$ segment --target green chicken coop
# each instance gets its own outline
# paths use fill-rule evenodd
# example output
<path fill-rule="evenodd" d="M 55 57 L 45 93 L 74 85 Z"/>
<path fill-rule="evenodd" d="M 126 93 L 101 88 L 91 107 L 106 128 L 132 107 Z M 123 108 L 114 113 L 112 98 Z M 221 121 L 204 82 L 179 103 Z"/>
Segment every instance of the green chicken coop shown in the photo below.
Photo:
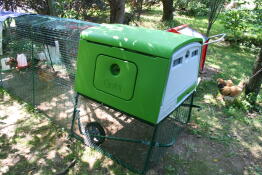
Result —
<path fill-rule="evenodd" d="M 198 83 L 199 62 L 201 53 L 202 39 L 162 31 L 116 24 L 99 24 L 70 19 L 39 15 L 27 14 L 14 14 L 9 11 L 6 15 L 13 14 L 1 22 L 2 46 L 0 56 L 1 63 L 0 86 L 13 95 L 33 106 L 46 115 L 55 122 L 71 131 L 71 135 L 88 145 L 100 151 L 117 162 L 135 172 L 143 174 L 157 163 L 167 148 L 173 146 L 179 132 L 190 119 L 193 102 L 193 95 Z"/>
<path fill-rule="evenodd" d="M 76 85 L 76 91 L 86 96 L 113 107 L 152 124 L 156 124 L 160 122 L 179 106 L 195 89 L 197 85 L 199 63 L 201 52 L 201 39 L 188 36 L 161 31 L 115 24 L 116 25 L 102 25 L 97 27 L 93 27 L 82 32 L 80 41 L 77 64 Z"/>

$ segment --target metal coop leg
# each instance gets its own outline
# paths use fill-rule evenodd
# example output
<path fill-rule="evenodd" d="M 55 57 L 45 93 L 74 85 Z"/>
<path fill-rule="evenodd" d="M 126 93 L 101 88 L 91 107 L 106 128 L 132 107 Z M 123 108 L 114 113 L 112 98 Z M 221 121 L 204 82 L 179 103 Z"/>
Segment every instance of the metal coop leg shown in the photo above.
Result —
<path fill-rule="evenodd" d="M 194 94 L 195 93 L 192 93 L 190 101 L 190 106 L 188 115 L 186 123 L 188 123 L 190 121 L 191 117 L 192 110 L 193 106 Z"/>
<path fill-rule="evenodd" d="M 149 167 L 150 160 L 151 154 L 152 156 L 153 147 L 155 147 L 156 143 L 156 139 L 158 128 L 158 124 L 154 126 L 154 129 L 150 144 L 150 146 L 148 150 L 146 159 L 143 171 L 142 170 L 142 174 L 144 174 L 148 171 Z"/>
<path fill-rule="evenodd" d="M 71 123 L 71 127 L 70 132 L 71 130 L 71 136 L 75 136 L 76 134 L 74 132 L 74 124 L 76 120 L 76 117 L 78 112 L 77 105 L 78 107 L 79 94 L 77 93 L 74 98 L 74 107 L 72 119 Z"/>

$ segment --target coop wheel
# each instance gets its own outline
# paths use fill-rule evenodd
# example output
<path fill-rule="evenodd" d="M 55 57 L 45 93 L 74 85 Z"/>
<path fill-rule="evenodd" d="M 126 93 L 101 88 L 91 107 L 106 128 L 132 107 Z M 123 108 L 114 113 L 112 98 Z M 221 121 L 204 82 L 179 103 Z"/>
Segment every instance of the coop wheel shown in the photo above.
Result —
<path fill-rule="evenodd" d="M 90 141 L 94 144 L 98 146 L 98 145 L 102 144 L 105 140 L 105 138 L 103 137 L 98 137 L 101 136 L 105 136 L 105 132 L 102 126 L 97 122 L 90 122 L 92 123 L 88 123 L 85 127 L 85 132 L 88 133 L 89 133 L 90 137 Z"/>

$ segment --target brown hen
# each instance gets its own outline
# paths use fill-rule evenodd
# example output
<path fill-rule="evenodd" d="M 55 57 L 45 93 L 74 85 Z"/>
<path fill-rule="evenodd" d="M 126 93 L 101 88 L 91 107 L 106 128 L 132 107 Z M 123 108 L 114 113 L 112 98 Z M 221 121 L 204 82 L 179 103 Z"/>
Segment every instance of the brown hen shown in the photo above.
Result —
<path fill-rule="evenodd" d="M 224 97 L 228 97 L 235 98 L 241 94 L 244 88 L 246 83 L 243 81 L 238 84 L 239 85 L 234 85 L 232 81 L 233 80 L 224 80 L 220 78 L 218 79 L 217 80 L 219 90 L 223 97 L 224 99 Z"/>

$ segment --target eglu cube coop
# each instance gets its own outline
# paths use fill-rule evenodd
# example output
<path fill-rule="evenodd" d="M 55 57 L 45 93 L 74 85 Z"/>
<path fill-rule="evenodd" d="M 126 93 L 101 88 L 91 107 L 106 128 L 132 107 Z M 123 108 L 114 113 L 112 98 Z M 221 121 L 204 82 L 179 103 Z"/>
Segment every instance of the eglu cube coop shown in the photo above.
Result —
<path fill-rule="evenodd" d="M 189 121 L 193 104 L 193 94 L 197 85 L 199 62 L 201 51 L 201 39 L 182 35 L 178 35 L 162 31 L 119 25 L 102 25 L 76 20 L 29 14 L 9 18 L 1 23 L 3 38 L 1 61 L 1 86 L 12 94 L 35 107 L 57 123 L 71 131 L 72 135 L 89 145 L 96 148 L 122 165 L 138 173 L 144 173 L 151 167 L 160 161 L 161 156 L 168 148 L 174 144 L 182 125 Z"/>
<path fill-rule="evenodd" d="M 201 39 L 182 35 L 176 35 L 167 32 L 134 27 L 122 25 L 103 25 L 91 28 L 84 31 L 81 34 L 77 66 L 76 91 L 87 96 L 125 112 L 150 123 L 157 124 L 167 116 L 189 96 L 196 89 L 198 78 L 198 72 L 201 50 Z"/>

